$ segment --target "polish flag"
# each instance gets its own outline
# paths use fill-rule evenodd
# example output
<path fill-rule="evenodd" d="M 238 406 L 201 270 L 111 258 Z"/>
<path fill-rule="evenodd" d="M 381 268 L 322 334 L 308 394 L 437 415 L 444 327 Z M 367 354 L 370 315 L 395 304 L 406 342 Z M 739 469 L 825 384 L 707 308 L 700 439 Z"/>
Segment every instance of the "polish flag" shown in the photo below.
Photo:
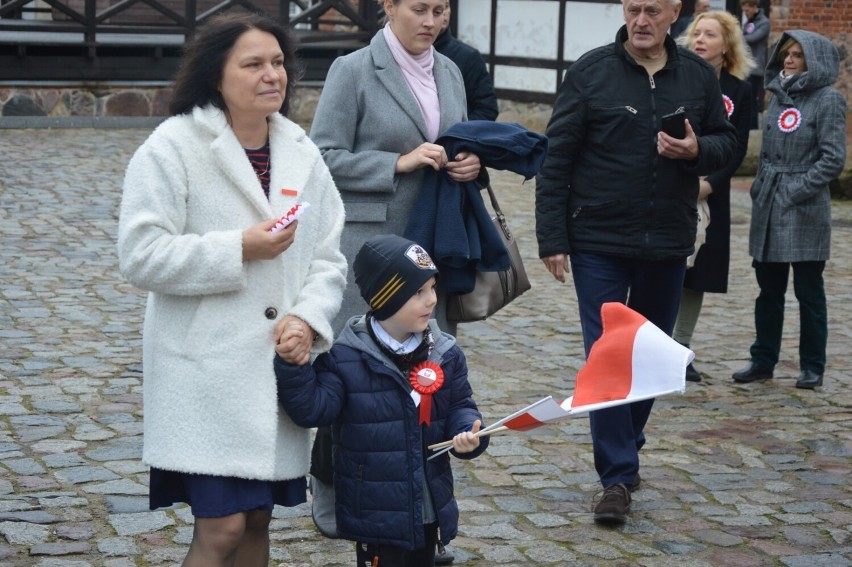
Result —
<path fill-rule="evenodd" d="M 478 437 L 506 430 L 526 431 L 569 416 L 584 414 L 588 412 L 685 391 L 685 373 L 687 365 L 694 359 L 694 353 L 678 343 L 641 315 L 621 303 L 613 302 L 602 305 L 602 335 L 594 344 L 585 365 L 577 375 L 574 393 L 560 404 L 548 396 L 480 430 Z M 442 449 L 428 458 L 432 459 L 451 449 L 452 440 L 429 446 L 430 449 Z"/>
<path fill-rule="evenodd" d="M 560 404 L 549 396 L 491 425 L 489 429 L 501 426 L 523 431 L 569 416 L 685 391 L 685 369 L 695 356 L 693 352 L 679 344 L 640 314 L 621 303 L 604 303 L 601 310 L 603 333 L 591 349 L 587 362 L 577 375 L 574 394 Z"/>

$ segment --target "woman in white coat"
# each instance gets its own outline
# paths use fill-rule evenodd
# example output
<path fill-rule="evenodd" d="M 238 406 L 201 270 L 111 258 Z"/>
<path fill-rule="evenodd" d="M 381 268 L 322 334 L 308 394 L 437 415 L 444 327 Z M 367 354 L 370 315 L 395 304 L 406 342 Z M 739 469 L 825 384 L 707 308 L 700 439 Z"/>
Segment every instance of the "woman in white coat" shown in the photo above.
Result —
<path fill-rule="evenodd" d="M 344 219 L 343 204 L 319 151 L 301 128 L 285 117 L 298 69 L 292 38 L 275 21 L 255 15 L 215 17 L 202 27 L 187 48 L 175 84 L 170 116 L 138 149 L 127 168 L 119 222 L 118 251 L 123 275 L 134 285 L 149 292 L 143 334 L 144 390 L 144 462 L 150 466 L 150 508 L 188 502 L 195 517 L 194 535 L 184 565 L 268 565 L 270 521 L 274 504 L 292 506 L 304 502 L 309 458 L 309 431 L 296 426 L 278 407 L 272 362 L 277 342 L 307 363 L 312 349 L 328 348 L 333 338 L 331 322 L 338 311 L 346 277 L 346 262 L 338 247 Z M 270 232 L 278 218 L 303 201 L 311 205 L 298 220 L 279 232 Z"/>

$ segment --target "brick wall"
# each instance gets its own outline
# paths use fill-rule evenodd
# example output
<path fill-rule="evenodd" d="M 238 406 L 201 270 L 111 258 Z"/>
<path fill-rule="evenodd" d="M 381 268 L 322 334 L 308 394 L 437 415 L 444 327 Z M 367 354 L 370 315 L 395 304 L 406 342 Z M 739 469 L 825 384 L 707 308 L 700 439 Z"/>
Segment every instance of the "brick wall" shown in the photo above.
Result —
<path fill-rule="evenodd" d="M 831 40 L 838 49 L 841 58 L 839 79 L 834 86 L 844 94 L 850 111 L 852 111 L 852 63 L 852 0 L 773 0 L 770 15 L 772 30 L 770 45 L 775 42 L 785 30 L 802 29 L 822 34 Z"/>

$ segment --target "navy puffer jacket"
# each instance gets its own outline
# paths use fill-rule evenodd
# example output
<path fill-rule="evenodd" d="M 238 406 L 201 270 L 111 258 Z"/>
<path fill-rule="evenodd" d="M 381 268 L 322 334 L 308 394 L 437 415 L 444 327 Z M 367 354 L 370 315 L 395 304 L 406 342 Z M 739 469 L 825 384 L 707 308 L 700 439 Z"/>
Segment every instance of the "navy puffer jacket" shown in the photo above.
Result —
<path fill-rule="evenodd" d="M 433 321 L 431 325 L 437 343 L 428 359 L 439 364 L 445 374 L 444 385 L 433 395 L 430 427 L 418 425 L 419 410 L 414 404 L 408 379 L 379 349 L 368 333 L 363 316 L 349 321 L 331 351 L 319 356 L 313 366 L 292 367 L 276 356 L 275 363 L 279 400 L 294 422 L 304 427 L 332 426 L 334 479 L 338 533 L 341 537 L 355 541 L 415 549 L 425 546 L 423 519 L 424 475 L 428 484 L 439 525 L 439 536 L 444 545 L 456 537 L 459 512 L 453 493 L 453 481 L 448 453 L 427 462 L 428 445 L 451 439 L 454 435 L 470 429 L 474 421 L 482 418 L 472 397 L 465 357 L 452 336 L 441 332 Z M 455 455 L 464 459 L 475 458 L 487 448 L 487 435 L 475 452 Z"/>

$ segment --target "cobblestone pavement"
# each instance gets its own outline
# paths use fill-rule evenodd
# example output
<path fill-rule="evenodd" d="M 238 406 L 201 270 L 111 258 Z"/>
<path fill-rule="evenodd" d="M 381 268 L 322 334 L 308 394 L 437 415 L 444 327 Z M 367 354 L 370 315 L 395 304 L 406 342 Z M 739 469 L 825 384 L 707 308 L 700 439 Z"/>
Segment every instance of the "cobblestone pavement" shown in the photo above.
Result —
<path fill-rule="evenodd" d="M 688 385 L 686 394 L 659 399 L 652 415 L 642 456 L 642 489 L 635 493 L 632 517 L 622 528 L 606 529 L 593 525 L 590 510 L 599 486 L 593 469 L 587 419 L 578 417 L 527 433 L 496 436 L 482 458 L 454 464 L 462 516 L 459 537 L 451 544 L 460 565 L 480 566 L 503 565 L 783 565 L 801 567 L 852 565 L 852 353 L 852 237 L 852 208 L 840 203 L 826 278 L 830 320 L 829 364 L 824 387 L 814 392 L 795 389 L 798 322 L 796 302 L 790 290 L 782 356 L 775 380 L 748 385 L 733 384 L 729 375 L 747 361 L 756 288 L 747 251 L 748 193 L 735 190 L 730 293 L 708 296 L 693 345 L 704 381 Z M 140 462 L 142 419 L 141 328 L 144 296 L 119 277 L 114 247 L 121 178 L 127 160 L 148 130 L 0 130 L 0 151 L 6 158 L 0 180 L 0 565 L 83 566 L 177 565 L 191 539 L 192 519 L 186 508 L 147 511 L 147 472 Z M 584 360 L 572 285 L 553 282 L 536 257 L 532 204 L 534 187 L 513 174 L 496 173 L 495 186 L 520 243 L 535 287 L 490 321 L 462 326 L 459 341 L 467 351 L 475 392 L 486 418 L 495 420 L 543 396 L 565 397 L 573 390 L 573 379 Z M 351 543 L 321 538 L 312 528 L 307 505 L 275 510 L 272 531 L 272 565 L 352 565 Z"/>

